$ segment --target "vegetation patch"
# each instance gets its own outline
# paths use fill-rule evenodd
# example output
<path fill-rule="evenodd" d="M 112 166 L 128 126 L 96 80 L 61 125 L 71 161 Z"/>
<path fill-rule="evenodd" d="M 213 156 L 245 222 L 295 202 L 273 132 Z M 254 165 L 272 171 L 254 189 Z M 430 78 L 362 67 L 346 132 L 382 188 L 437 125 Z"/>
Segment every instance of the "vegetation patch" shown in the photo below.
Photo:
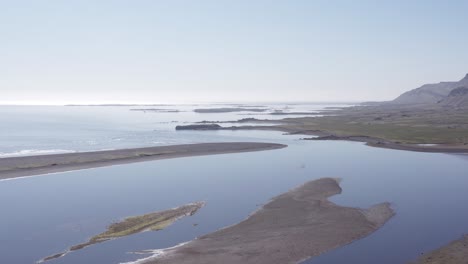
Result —
<path fill-rule="evenodd" d="M 197 212 L 200 208 L 204 206 L 204 202 L 196 202 L 179 207 L 163 211 L 160 211 L 138 216 L 129 217 L 120 222 L 114 223 L 109 226 L 106 231 L 91 238 L 88 242 L 72 246 L 64 252 L 55 254 L 42 259 L 39 263 L 62 257 L 70 252 L 82 249 L 91 245 L 118 238 L 146 231 L 156 231 L 164 229 L 179 219 L 186 216 L 190 216 Z"/>

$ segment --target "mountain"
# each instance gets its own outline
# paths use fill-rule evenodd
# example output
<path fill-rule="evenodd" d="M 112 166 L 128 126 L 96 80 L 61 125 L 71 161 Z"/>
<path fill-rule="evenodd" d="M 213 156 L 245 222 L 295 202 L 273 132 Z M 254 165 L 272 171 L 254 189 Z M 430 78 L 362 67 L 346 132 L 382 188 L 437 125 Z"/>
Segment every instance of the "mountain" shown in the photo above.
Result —
<path fill-rule="evenodd" d="M 459 87 L 452 90 L 447 97 L 438 102 L 439 105 L 447 107 L 464 108 L 468 108 L 468 88 L 466 87 Z"/>
<path fill-rule="evenodd" d="M 468 73 L 464 78 L 457 82 L 442 82 L 435 84 L 426 84 L 420 87 L 404 93 L 392 101 L 390 102 L 393 104 L 434 104 L 439 102 L 447 97 L 453 89 L 460 87 L 468 87 Z"/>

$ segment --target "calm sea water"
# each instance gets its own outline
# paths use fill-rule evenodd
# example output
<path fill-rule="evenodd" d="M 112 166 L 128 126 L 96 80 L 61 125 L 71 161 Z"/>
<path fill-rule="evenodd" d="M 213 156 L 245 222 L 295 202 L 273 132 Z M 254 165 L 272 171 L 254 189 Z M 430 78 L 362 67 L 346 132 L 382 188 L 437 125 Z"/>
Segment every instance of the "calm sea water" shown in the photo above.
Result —
<path fill-rule="evenodd" d="M 201 133 L 194 131 L 175 132 L 175 126 L 200 121 L 230 121 L 245 118 L 274 119 L 280 119 L 286 116 L 274 116 L 263 113 L 244 112 L 203 114 L 192 112 L 197 108 L 239 107 L 239 106 L 217 104 L 219 105 L 180 105 L 160 106 L 104 107 L 22 106 L 0 106 L 0 157 L 79 151 L 83 151 L 161 145 L 206 142 L 225 140 L 242 140 L 235 135 L 226 136 L 215 132 L 211 133 Z M 262 106 L 270 111 L 279 110 L 297 112 L 307 111 L 314 112 L 325 107 L 342 106 L 334 104 L 298 104 L 292 105 L 276 104 Z M 181 111 L 175 113 L 129 111 L 133 109 L 144 109 L 152 108 Z"/>
<path fill-rule="evenodd" d="M 122 218 L 170 208 L 195 201 L 206 201 L 207 205 L 193 216 L 184 218 L 165 230 L 138 234 L 96 245 L 70 254 L 51 263 L 117 263 L 134 260 L 145 256 L 128 253 L 141 250 L 170 247 L 242 220 L 272 197 L 306 181 L 323 177 L 341 177 L 343 193 L 331 199 L 340 205 L 366 207 L 385 201 L 392 203 L 397 215 L 382 228 L 368 237 L 310 260 L 304 263 L 403 263 L 416 258 L 423 252 L 436 248 L 468 232 L 468 179 L 467 175 L 468 159 L 454 155 L 420 153 L 371 148 L 359 143 L 343 142 L 323 142 L 299 141 L 300 136 L 287 136 L 277 132 L 255 131 L 228 131 L 177 133 L 173 131 L 174 121 L 181 123 L 200 119 L 231 120 L 237 114 L 206 116 L 198 116 L 190 112 L 175 114 L 146 114 L 122 108 L 80 108 L 47 107 L 39 109 L 14 107 L 10 109 L 0 108 L 2 112 L 11 111 L 9 115 L 0 114 L 0 118 L 8 124 L 0 137 L 1 153 L 11 153 L 26 150 L 48 150 L 59 149 L 71 151 L 181 143 L 246 140 L 288 143 L 288 148 L 269 151 L 174 159 L 107 167 L 12 180 L 0 181 L 0 263 L 32 263 L 48 255 L 62 251 L 72 245 L 84 242 L 90 237 L 103 231 L 107 225 Z M 96 144 L 77 143 L 92 139 Z"/>

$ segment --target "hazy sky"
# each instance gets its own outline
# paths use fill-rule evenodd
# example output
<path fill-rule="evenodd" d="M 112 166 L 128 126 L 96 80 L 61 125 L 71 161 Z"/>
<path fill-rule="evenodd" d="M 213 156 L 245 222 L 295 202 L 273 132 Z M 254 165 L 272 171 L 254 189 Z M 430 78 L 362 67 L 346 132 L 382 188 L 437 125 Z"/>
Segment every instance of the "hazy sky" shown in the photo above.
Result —
<path fill-rule="evenodd" d="M 217 0 L 209 1 L 148 0 L 122 1 L 115 0 L 43 1 L 0 0 L 0 103 L 76 103 L 133 102 L 148 103 L 210 101 L 352 101 L 392 99 L 402 92 L 425 83 L 461 79 L 468 71 L 468 1 L 370 1 L 294 1 Z"/>

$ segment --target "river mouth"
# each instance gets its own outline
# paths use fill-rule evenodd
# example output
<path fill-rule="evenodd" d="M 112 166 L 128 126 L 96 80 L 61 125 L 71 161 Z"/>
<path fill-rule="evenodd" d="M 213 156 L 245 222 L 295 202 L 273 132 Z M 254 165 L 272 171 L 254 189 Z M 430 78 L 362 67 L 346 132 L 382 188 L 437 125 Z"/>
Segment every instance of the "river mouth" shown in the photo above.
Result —
<path fill-rule="evenodd" d="M 36 140 L 50 131 L 39 122 L 46 114 L 35 108 L 24 111 L 24 119 L 8 120 L 11 115 L 3 114 L 0 118 L 6 124 L 10 124 L 8 133 L 1 137 L 2 153 L 18 151 L 10 148 L 39 149 L 45 145 L 53 145 L 53 149 L 70 149 L 74 151 L 145 146 L 179 144 L 223 141 L 268 142 L 288 145 L 287 148 L 268 151 L 182 158 L 121 165 L 0 181 L 0 207 L 4 217 L 0 218 L 0 232 L 2 240 L 0 263 L 34 263 L 45 256 L 66 250 L 69 246 L 81 243 L 106 229 L 109 224 L 128 217 L 171 208 L 196 201 L 206 201 L 206 205 L 194 215 L 180 220 L 166 229 L 156 232 L 144 232 L 90 247 L 50 262 L 71 264 L 131 262 L 152 254 L 131 254 L 149 249 L 168 248 L 241 221 L 273 197 L 305 182 L 323 177 L 342 178 L 342 194 L 329 198 L 332 202 L 344 206 L 366 208 L 383 201 L 389 201 L 396 214 L 387 224 L 369 236 L 305 262 L 315 264 L 342 263 L 404 263 L 416 259 L 423 252 L 430 251 L 458 238 L 468 231 L 468 213 L 465 206 L 468 202 L 468 178 L 466 174 L 468 164 L 465 155 L 451 155 L 436 153 L 421 153 L 369 147 L 357 142 L 335 141 L 301 141 L 302 135 L 284 135 L 279 132 L 265 131 L 190 131 L 175 133 L 174 126 L 180 123 L 208 120 L 234 120 L 240 117 L 236 114 L 209 117 L 203 114 L 203 119 L 191 112 L 155 114 L 146 114 L 126 109 L 97 108 L 47 109 L 47 114 L 75 111 L 70 122 L 57 115 L 57 125 L 68 130 L 57 129 L 43 141 Z M 92 122 L 89 116 L 115 121 L 116 124 Z M 38 123 L 30 122 L 31 113 L 42 113 L 37 115 Z M 83 130 L 82 124 L 90 125 L 95 130 Z M 82 141 L 91 136 L 97 140 L 92 142 Z M 23 128 L 34 126 L 34 134 Z"/>
<path fill-rule="evenodd" d="M 330 199 L 335 203 L 348 206 L 365 207 L 383 201 L 390 201 L 397 214 L 383 227 L 370 236 L 306 262 L 311 263 L 338 263 L 345 259 L 358 263 L 404 263 L 415 258 L 421 253 L 437 247 L 458 237 L 468 229 L 468 214 L 462 205 L 468 202 L 466 168 L 466 160 L 451 155 L 418 153 L 371 148 L 360 143 L 342 142 L 304 142 L 283 137 L 277 142 L 288 143 L 288 148 L 272 151 L 186 158 L 122 165 L 0 182 L 0 203 L 4 214 L 10 217 L 0 219 L 1 233 L 5 235 L 4 251 L 1 255 L 1 263 L 32 263 L 46 255 L 63 250 L 68 246 L 85 240 L 114 221 L 129 216 L 173 207 L 196 200 L 206 201 L 207 205 L 194 216 L 181 220 L 168 228 L 157 233 L 149 232 L 134 235 L 83 250 L 49 263 L 82 263 L 86 262 L 117 263 L 134 260 L 145 256 L 127 253 L 157 248 L 167 248 L 241 221 L 272 197 L 306 181 L 327 176 L 343 178 L 342 185 L 343 193 Z M 362 255 L 362 249 L 369 253 Z"/>

